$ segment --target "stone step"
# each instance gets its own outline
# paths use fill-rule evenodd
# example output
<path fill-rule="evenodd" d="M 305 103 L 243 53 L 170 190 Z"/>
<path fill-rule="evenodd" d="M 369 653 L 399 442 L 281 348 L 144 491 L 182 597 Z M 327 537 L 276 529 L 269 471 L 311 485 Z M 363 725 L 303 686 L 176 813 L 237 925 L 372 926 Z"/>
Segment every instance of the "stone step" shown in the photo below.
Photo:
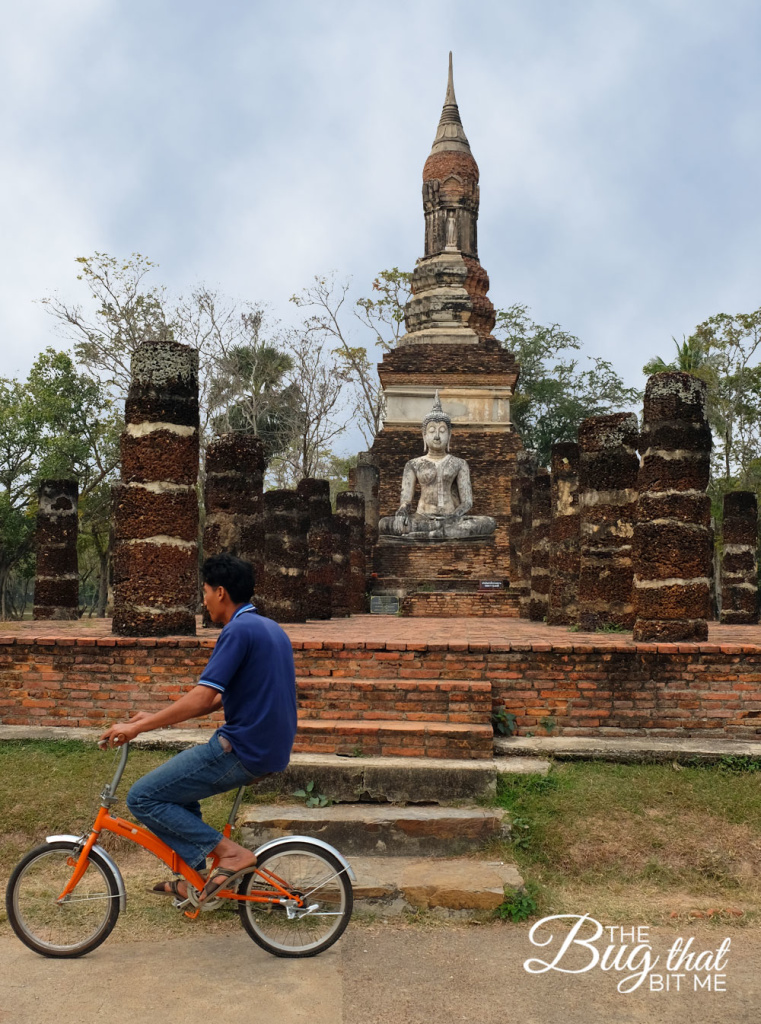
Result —
<path fill-rule="evenodd" d="M 551 763 L 538 757 L 512 757 L 495 760 L 409 757 L 362 757 L 301 753 L 292 755 L 291 762 L 285 772 L 264 779 L 253 788 L 263 793 L 291 794 L 313 782 L 316 789 L 337 803 L 358 802 L 408 804 L 451 804 L 465 801 L 488 800 L 495 795 L 497 774 L 546 774 Z"/>
<path fill-rule="evenodd" d="M 252 849 L 271 839 L 294 835 L 306 835 L 322 839 L 338 849 L 346 856 L 380 854 L 391 856 L 451 856 L 481 849 L 490 840 L 508 837 L 509 830 L 502 811 L 480 808 L 401 807 L 390 805 L 344 804 L 319 808 L 300 805 L 256 805 L 243 808 L 238 818 L 243 844 Z"/>
<path fill-rule="evenodd" d="M 352 857 L 350 862 L 357 879 L 353 887 L 356 910 L 391 916 L 410 910 L 430 910 L 452 914 L 494 910 L 505 900 L 505 891 L 517 891 L 523 887 L 523 879 L 514 865 L 501 861 L 470 858 L 443 859 L 400 857 Z"/>
<path fill-rule="evenodd" d="M 350 676 L 299 676 L 297 681 L 299 714 L 303 719 L 360 720 L 439 721 L 488 725 L 491 721 L 492 707 L 491 683 L 482 681 L 405 678 L 366 678 Z"/>
<path fill-rule="evenodd" d="M 491 759 L 493 754 L 493 731 L 491 725 L 467 723 L 411 721 L 352 721 L 324 719 L 300 719 L 294 747 L 294 752 L 354 754 L 358 755 L 474 759 Z"/>

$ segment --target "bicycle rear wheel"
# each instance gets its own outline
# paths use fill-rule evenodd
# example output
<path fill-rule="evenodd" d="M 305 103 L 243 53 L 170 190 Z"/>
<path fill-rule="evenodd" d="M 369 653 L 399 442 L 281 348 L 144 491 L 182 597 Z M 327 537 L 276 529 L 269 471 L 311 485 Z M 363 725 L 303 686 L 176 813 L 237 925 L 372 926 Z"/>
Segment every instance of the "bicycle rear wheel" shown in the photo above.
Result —
<path fill-rule="evenodd" d="M 299 908 L 295 904 L 239 902 L 239 912 L 243 926 L 252 939 L 260 946 L 275 956 L 297 958 L 314 956 L 328 948 L 339 938 L 349 923 L 353 907 L 353 894 L 350 881 L 341 862 L 328 851 L 307 842 L 294 840 L 265 851 L 260 857 L 257 865 L 265 876 L 252 872 L 244 876 L 238 889 L 240 895 L 259 893 L 280 896 L 276 880 L 297 899 L 303 898 L 303 907 Z"/>
<path fill-rule="evenodd" d="M 44 956 L 56 958 L 72 958 L 86 954 L 102 943 L 115 926 L 120 910 L 119 890 L 114 873 L 94 850 L 89 856 L 87 870 L 72 893 L 60 904 L 58 898 L 70 878 L 81 849 L 76 843 L 62 840 L 39 846 L 26 855 L 12 873 L 6 892 L 6 905 L 9 921 L 18 938 L 32 950 Z"/>

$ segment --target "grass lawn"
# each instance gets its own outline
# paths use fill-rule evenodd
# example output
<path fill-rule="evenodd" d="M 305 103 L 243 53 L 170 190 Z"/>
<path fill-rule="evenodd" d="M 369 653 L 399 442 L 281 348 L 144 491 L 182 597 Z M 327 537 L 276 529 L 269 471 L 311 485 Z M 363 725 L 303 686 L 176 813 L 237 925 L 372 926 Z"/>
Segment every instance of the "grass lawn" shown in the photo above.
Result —
<path fill-rule="evenodd" d="M 513 823 L 513 837 L 508 849 L 521 870 L 540 913 L 585 913 L 609 922 L 658 924 L 703 917 L 718 921 L 745 924 L 758 920 L 761 896 L 761 765 L 745 759 L 728 758 L 715 766 L 629 765 L 583 762 L 554 764 L 548 776 L 502 777 L 496 803 L 508 810 Z"/>

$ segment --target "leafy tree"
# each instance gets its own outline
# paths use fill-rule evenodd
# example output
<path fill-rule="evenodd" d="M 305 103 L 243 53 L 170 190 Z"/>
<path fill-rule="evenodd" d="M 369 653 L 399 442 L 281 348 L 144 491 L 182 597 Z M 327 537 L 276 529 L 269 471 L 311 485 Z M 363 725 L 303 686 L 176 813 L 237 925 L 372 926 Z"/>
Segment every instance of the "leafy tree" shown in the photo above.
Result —
<path fill-rule="evenodd" d="M 316 339 L 328 339 L 338 346 L 332 350 L 337 363 L 337 369 L 350 389 L 352 402 L 350 417 L 359 428 L 369 447 L 382 425 L 384 413 L 382 392 L 369 345 L 355 343 L 350 322 L 346 321 L 346 307 L 350 281 L 337 282 L 335 274 L 325 276 L 316 276 L 312 285 L 290 298 L 293 303 L 308 314 L 303 327 Z M 392 350 L 404 332 L 404 307 L 410 296 L 411 275 L 396 268 L 380 271 L 372 284 L 373 297 L 364 297 L 357 300 L 351 311 L 355 319 L 372 338 L 372 344 L 384 351 Z"/>
<path fill-rule="evenodd" d="M 77 478 L 83 500 L 95 489 L 106 484 L 118 462 L 118 423 L 110 401 L 99 381 L 77 371 L 70 355 L 48 348 L 37 357 L 24 384 L 15 379 L 0 379 L 0 617 L 9 615 L 10 576 L 13 571 L 30 572 L 35 523 L 37 485 L 44 478 Z"/>
<path fill-rule="evenodd" d="M 760 479 L 759 456 L 761 441 L 761 313 L 760 309 L 747 314 L 718 314 L 699 324 L 691 335 L 680 344 L 676 342 L 676 358 L 668 363 L 659 356 L 649 361 L 642 370 L 647 374 L 671 370 L 682 370 L 703 378 L 708 385 L 707 413 L 714 437 L 712 460 L 712 487 L 717 496 L 736 488 L 755 487 Z"/>
<path fill-rule="evenodd" d="M 258 309 L 241 317 L 246 334 L 246 339 L 227 347 L 222 345 L 215 359 L 209 393 L 209 400 L 212 411 L 211 422 L 215 432 L 239 431 L 254 434 L 262 439 L 268 463 L 288 446 L 291 436 L 290 425 L 298 407 L 299 395 L 295 385 L 288 382 L 287 375 L 295 368 L 292 355 L 263 336 L 264 312 Z"/>
<path fill-rule="evenodd" d="M 544 326 L 532 322 L 526 305 L 514 304 L 506 310 L 496 310 L 495 334 L 503 345 L 515 355 L 521 369 L 516 392 L 511 402 L 511 416 L 525 447 L 536 451 L 541 463 L 549 465 L 552 443 L 576 439 L 579 424 L 586 418 L 628 408 L 639 403 L 642 394 L 636 389 L 627 387 L 609 361 L 596 357 L 587 357 L 589 363 L 583 367 L 575 355 L 581 348 L 580 340 L 556 324 Z"/>

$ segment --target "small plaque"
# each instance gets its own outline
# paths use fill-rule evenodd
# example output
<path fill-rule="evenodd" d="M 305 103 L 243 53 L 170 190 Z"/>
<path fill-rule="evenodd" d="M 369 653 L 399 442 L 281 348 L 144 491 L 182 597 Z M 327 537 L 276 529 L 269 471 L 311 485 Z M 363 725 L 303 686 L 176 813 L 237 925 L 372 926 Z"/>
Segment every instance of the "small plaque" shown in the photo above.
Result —
<path fill-rule="evenodd" d="M 496 580 L 479 581 L 479 591 L 495 591 L 504 589 L 504 581 Z"/>
<path fill-rule="evenodd" d="M 370 613 L 378 615 L 396 615 L 399 613 L 400 601 L 398 597 L 387 595 L 375 595 L 370 597 Z"/>

